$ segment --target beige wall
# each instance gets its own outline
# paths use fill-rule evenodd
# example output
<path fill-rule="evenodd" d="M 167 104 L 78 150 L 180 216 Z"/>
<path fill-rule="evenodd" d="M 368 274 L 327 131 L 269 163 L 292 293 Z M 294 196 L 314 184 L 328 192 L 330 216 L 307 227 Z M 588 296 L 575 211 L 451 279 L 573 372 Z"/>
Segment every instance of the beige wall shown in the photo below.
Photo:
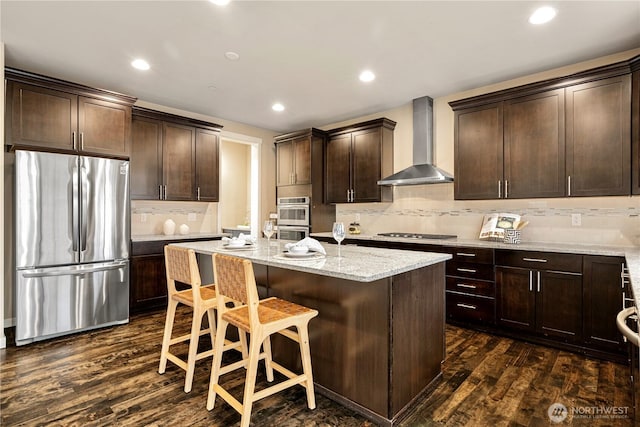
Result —
<path fill-rule="evenodd" d="M 455 234 L 462 238 L 476 239 L 484 215 L 493 212 L 513 212 L 521 214 L 531 221 L 523 233 L 523 239 L 528 241 L 591 243 L 630 246 L 640 245 L 640 197 L 618 197 L 469 201 L 454 201 L 453 196 L 453 183 L 442 184 L 399 187 L 394 188 L 394 203 L 344 204 L 337 206 L 337 219 L 346 222 L 353 222 L 356 214 L 360 214 L 363 233 L 374 234 L 379 232 L 398 231 Z M 628 51 L 468 91 L 434 99 L 434 135 L 436 164 L 441 168 L 454 174 L 454 114 L 447 102 L 547 79 L 561 76 L 628 59 L 640 53 L 640 49 Z M 410 99 L 406 104 L 394 109 L 342 122 L 325 125 L 322 130 L 381 117 L 387 117 L 397 122 L 394 138 L 394 167 L 397 172 L 412 163 L 412 105 Z M 571 216 L 574 212 L 582 216 L 582 227 L 571 227 Z"/>
<path fill-rule="evenodd" d="M 0 279 L 0 287 L 3 291 L 0 294 L 0 319 L 4 325 L 5 311 L 5 283 L 11 283 L 11 281 L 6 279 L 7 275 L 11 275 L 13 273 L 6 270 L 4 246 L 0 246 L 0 268 L 4 273 Z M 4 234 L 5 225 L 4 212 L 4 196 L 0 202 L 0 222 L 3 226 L 0 229 L 0 240 L 4 242 L 5 241 Z M 4 135 L 4 101 L 0 105 L 0 135 Z M 0 70 L 2 70 L 3 77 L 2 81 L 4 81 L 4 43 L 0 42 Z M 6 340 L 4 332 L 4 328 L 0 328 L 0 348 L 4 348 L 6 345 Z M 2 184 L 0 188 L 4 188 L 4 161 L 0 163 L 0 180 L 2 180 Z M 0 99 L 4 100 L 4 83 L 0 87 Z"/>
<path fill-rule="evenodd" d="M 232 228 L 238 225 L 249 225 L 250 215 L 250 185 L 251 147 L 246 144 L 236 143 L 222 140 L 220 154 L 220 205 L 219 214 L 220 218 L 219 222 L 222 227 L 227 227 Z"/>

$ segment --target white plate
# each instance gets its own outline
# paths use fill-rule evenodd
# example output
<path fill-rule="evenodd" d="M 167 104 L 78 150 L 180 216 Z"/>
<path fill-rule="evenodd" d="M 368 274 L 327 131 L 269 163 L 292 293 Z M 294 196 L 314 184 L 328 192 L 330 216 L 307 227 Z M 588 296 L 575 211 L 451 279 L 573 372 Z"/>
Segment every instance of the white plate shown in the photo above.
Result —
<path fill-rule="evenodd" d="M 302 253 L 285 252 L 282 254 L 286 257 L 293 258 L 307 258 L 312 257 L 316 255 L 322 255 L 316 252 L 308 251 L 310 252 Z"/>
<path fill-rule="evenodd" d="M 233 246 L 227 245 L 229 244 L 223 244 L 223 249 L 228 250 L 242 250 L 255 249 L 255 246 L 253 245 Z"/>

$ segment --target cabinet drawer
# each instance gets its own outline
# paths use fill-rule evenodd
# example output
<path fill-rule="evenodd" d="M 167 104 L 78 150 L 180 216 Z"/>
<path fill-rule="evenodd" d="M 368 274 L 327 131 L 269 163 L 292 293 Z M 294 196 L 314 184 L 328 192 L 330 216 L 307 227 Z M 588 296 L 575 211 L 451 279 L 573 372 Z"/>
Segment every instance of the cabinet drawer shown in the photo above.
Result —
<path fill-rule="evenodd" d="M 496 250 L 496 265 L 510 266 L 530 269 L 564 271 L 569 272 L 582 273 L 582 256 L 580 255 L 543 252 L 525 251 Z"/>
<path fill-rule="evenodd" d="M 481 281 L 470 279 L 454 277 L 446 277 L 446 289 L 449 291 L 453 291 L 457 292 L 490 297 L 495 297 L 495 283 L 490 281 Z"/>
<path fill-rule="evenodd" d="M 493 264 L 479 264 L 475 263 L 450 261 L 446 263 L 446 272 L 447 276 L 452 276 L 470 278 L 482 280 L 494 281 L 495 279 Z"/>
<path fill-rule="evenodd" d="M 452 248 L 453 261 L 462 262 L 469 262 L 485 264 L 493 264 L 494 260 L 494 250 L 487 248 L 478 248 L 460 247 Z"/>
<path fill-rule="evenodd" d="M 447 291 L 446 294 L 446 318 L 461 321 L 468 321 L 477 322 L 494 323 L 495 319 L 495 300 L 491 298 L 478 297 L 459 294 Z"/>

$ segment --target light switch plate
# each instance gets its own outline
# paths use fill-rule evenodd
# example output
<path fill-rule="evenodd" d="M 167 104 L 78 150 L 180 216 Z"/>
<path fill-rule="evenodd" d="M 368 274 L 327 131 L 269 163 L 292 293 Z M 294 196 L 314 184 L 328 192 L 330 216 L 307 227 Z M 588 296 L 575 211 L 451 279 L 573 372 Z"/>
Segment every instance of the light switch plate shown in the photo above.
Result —
<path fill-rule="evenodd" d="M 140 222 L 146 222 L 147 220 L 147 215 L 146 213 L 142 213 L 140 216 Z"/>
<path fill-rule="evenodd" d="M 194 213 L 188 213 L 188 221 L 192 221 L 190 222 L 196 221 L 196 214 Z"/>
<path fill-rule="evenodd" d="M 571 218 L 572 226 L 581 226 L 581 214 L 577 213 L 573 214 L 572 213 Z"/>

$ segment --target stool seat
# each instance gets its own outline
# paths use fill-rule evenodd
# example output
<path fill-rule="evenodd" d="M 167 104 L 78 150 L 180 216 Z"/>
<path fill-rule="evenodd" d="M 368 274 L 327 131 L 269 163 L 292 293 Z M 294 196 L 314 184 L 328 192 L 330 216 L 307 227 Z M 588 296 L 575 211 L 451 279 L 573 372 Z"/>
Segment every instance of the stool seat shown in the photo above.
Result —
<path fill-rule="evenodd" d="M 317 316 L 318 312 L 309 308 L 274 297 L 259 301 L 258 310 L 258 316 L 260 323 L 266 326 L 271 323 L 278 322 L 289 319 L 292 326 L 299 322 L 299 318 L 294 318 L 291 316 L 306 316 L 310 319 Z M 247 306 L 242 306 L 231 309 L 223 314 L 222 318 L 231 324 L 248 332 L 251 330 L 249 315 L 249 310 Z"/>
<path fill-rule="evenodd" d="M 200 288 L 200 297 L 203 301 L 205 305 L 210 305 L 216 308 L 216 296 L 215 285 L 211 284 Z M 179 291 L 172 295 L 172 298 L 183 304 L 191 306 L 193 305 L 194 301 L 193 291 L 190 289 L 186 289 L 188 290 Z"/>

